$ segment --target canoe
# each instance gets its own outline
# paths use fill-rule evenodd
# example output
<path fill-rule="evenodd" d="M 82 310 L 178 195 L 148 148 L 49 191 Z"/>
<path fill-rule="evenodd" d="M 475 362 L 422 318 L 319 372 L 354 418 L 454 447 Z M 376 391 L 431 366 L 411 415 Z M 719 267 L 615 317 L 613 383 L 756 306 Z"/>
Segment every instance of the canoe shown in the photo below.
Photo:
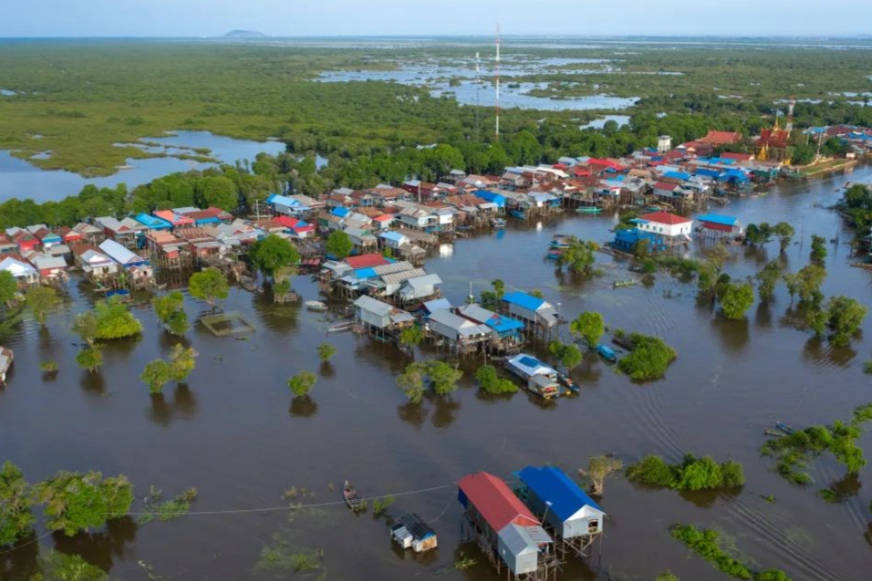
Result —
<path fill-rule="evenodd" d="M 506 224 L 505 220 L 504 220 L 500 218 L 495 218 L 492 222 L 492 226 L 496 229 L 501 229 L 505 228 Z"/>
<path fill-rule="evenodd" d="M 790 435 L 794 434 L 795 430 L 789 425 L 781 422 L 776 422 L 776 428 L 785 434 Z"/>
<path fill-rule="evenodd" d="M 770 429 L 765 429 L 764 432 L 765 435 L 775 437 L 782 437 L 784 434 L 781 432 L 776 430 Z"/>
<path fill-rule="evenodd" d="M 343 492 L 343 497 L 349 509 L 356 512 L 361 509 L 361 499 L 354 487 L 347 481 L 345 481 Z"/>
<path fill-rule="evenodd" d="M 638 284 L 638 281 L 630 279 L 629 280 L 619 281 L 613 281 L 613 288 L 619 288 L 630 287 Z"/>
<path fill-rule="evenodd" d="M 328 327 L 328 332 L 341 332 L 350 330 L 354 325 L 354 321 L 344 321 L 335 323 Z"/>
<path fill-rule="evenodd" d="M 597 215 L 603 212 L 602 208 L 596 207 L 581 207 L 577 208 L 576 212 L 580 214 Z"/>

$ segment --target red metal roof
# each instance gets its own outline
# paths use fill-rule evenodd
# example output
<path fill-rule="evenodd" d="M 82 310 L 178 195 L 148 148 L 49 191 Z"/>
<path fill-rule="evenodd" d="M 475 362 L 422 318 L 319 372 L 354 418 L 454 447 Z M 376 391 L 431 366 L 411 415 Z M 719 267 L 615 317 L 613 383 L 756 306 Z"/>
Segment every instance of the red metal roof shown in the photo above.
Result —
<path fill-rule="evenodd" d="M 300 221 L 299 219 L 284 215 L 273 217 L 273 222 L 274 222 L 288 228 L 292 228 L 296 226 Z"/>
<path fill-rule="evenodd" d="M 761 134 L 757 142 L 761 146 L 766 145 L 770 147 L 781 148 L 787 147 L 789 134 L 786 130 L 776 129 L 762 129 Z"/>
<path fill-rule="evenodd" d="M 742 138 L 741 133 L 737 132 L 709 130 L 707 134 L 698 140 L 699 142 L 714 145 L 723 145 L 739 143 Z"/>
<path fill-rule="evenodd" d="M 499 531 L 510 523 L 515 523 L 525 526 L 541 524 L 529 510 L 508 487 L 502 479 L 486 472 L 481 472 L 474 474 L 468 475 L 460 480 L 459 487 L 470 502 L 488 523 L 494 531 Z"/>
<path fill-rule="evenodd" d="M 354 269 L 373 267 L 390 263 L 383 255 L 376 253 L 369 253 L 356 256 L 348 257 L 344 261 Z"/>
<path fill-rule="evenodd" d="M 687 218 L 663 211 L 656 211 L 658 212 L 649 213 L 639 216 L 639 219 L 647 221 L 670 225 L 680 224 L 693 221 L 691 219 Z"/>
<path fill-rule="evenodd" d="M 655 183 L 654 188 L 657 189 L 672 191 L 677 187 L 677 184 L 664 181 L 659 181 Z"/>
<path fill-rule="evenodd" d="M 748 153 L 730 152 L 724 152 L 720 154 L 720 157 L 727 159 L 731 159 L 737 161 L 749 161 L 752 157 L 752 155 Z"/>

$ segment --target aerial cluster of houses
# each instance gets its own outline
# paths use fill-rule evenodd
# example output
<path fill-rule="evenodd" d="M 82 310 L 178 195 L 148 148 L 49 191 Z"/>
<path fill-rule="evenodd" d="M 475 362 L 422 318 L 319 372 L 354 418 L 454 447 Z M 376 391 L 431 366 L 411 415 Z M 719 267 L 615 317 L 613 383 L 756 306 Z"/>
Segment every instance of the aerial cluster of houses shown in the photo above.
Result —
<path fill-rule="evenodd" d="M 475 542 L 500 573 L 505 566 L 508 578 L 530 580 L 549 579 L 567 556 L 585 557 L 594 540 L 601 538 L 605 513 L 584 491 L 559 468 L 552 466 L 535 467 L 529 465 L 515 474 L 520 482 L 516 492 L 512 490 L 504 480 L 485 471 L 465 476 L 458 483 L 458 499 L 464 509 L 462 531 L 463 541 Z"/>

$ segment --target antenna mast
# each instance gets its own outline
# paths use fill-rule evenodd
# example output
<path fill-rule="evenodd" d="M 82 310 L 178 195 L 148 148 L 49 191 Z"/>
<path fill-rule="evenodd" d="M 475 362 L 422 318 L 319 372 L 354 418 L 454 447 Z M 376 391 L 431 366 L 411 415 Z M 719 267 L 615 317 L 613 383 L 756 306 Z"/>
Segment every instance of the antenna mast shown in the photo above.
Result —
<path fill-rule="evenodd" d="M 495 77 L 496 75 L 495 94 L 496 100 L 495 111 L 496 115 L 495 120 L 495 138 L 497 142 L 499 141 L 500 119 L 500 77 L 499 73 L 500 57 L 500 28 L 497 22 L 496 41 Z"/>

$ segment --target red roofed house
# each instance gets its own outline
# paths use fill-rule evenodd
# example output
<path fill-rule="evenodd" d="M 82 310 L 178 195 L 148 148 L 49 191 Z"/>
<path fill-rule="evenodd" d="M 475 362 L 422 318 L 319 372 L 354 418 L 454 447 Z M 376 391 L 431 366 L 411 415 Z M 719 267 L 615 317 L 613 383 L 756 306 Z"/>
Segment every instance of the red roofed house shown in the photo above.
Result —
<path fill-rule="evenodd" d="M 382 255 L 377 253 L 370 253 L 347 257 L 344 261 L 354 269 L 366 268 L 384 265 L 390 263 L 390 261 Z"/>
<path fill-rule="evenodd" d="M 666 244 L 676 244 L 689 241 L 693 222 L 692 218 L 687 218 L 663 211 L 652 212 L 640 216 L 637 220 L 637 228 L 642 232 L 653 234 L 663 239 Z"/>
<path fill-rule="evenodd" d="M 742 136 L 740 132 L 723 131 L 709 130 L 705 136 L 697 140 L 698 142 L 714 146 L 734 145 L 740 143 L 742 140 Z"/>
<path fill-rule="evenodd" d="M 190 217 L 175 213 L 173 210 L 155 210 L 151 214 L 168 222 L 174 227 L 186 227 L 195 225 L 195 221 Z"/>
<path fill-rule="evenodd" d="M 511 572 L 517 575 L 545 573 L 547 579 L 547 564 L 552 540 L 542 528 L 540 522 L 501 479 L 485 471 L 465 476 L 460 480 L 458 498 L 465 509 L 469 536 L 476 541 L 484 552 L 494 552 L 506 564 Z"/>

